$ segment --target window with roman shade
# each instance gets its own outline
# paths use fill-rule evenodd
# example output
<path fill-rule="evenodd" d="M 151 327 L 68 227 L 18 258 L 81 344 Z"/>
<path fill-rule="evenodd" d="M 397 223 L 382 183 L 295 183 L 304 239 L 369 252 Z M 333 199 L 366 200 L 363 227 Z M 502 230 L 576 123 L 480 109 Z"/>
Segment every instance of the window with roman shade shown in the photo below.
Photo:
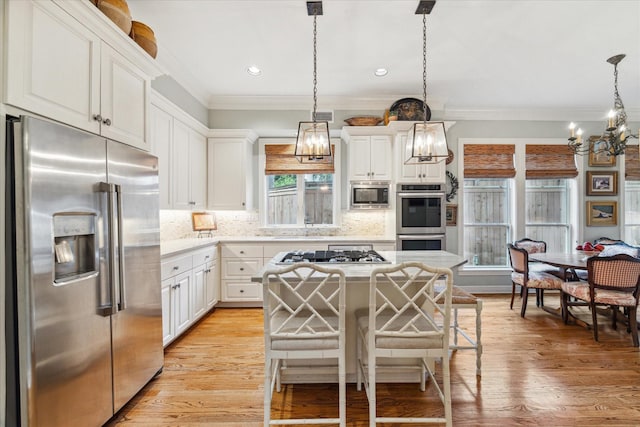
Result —
<path fill-rule="evenodd" d="M 515 144 L 464 144 L 464 178 L 513 178 L 517 174 L 514 164 Z"/>
<path fill-rule="evenodd" d="M 636 145 L 628 145 L 625 151 L 625 181 L 640 181 L 640 152 L 639 150 L 640 146 Z"/>
<path fill-rule="evenodd" d="M 304 174 L 331 174 L 335 172 L 333 161 L 325 163 L 321 162 L 315 163 L 302 163 L 294 156 L 295 150 L 295 144 L 265 144 L 265 175 Z M 332 143 L 332 151 L 335 157 L 335 145 Z"/>
<path fill-rule="evenodd" d="M 527 144 L 525 152 L 525 161 L 526 179 L 551 179 L 574 178 L 578 176 L 578 172 L 575 159 L 575 155 L 567 145 L 549 145 Z"/>

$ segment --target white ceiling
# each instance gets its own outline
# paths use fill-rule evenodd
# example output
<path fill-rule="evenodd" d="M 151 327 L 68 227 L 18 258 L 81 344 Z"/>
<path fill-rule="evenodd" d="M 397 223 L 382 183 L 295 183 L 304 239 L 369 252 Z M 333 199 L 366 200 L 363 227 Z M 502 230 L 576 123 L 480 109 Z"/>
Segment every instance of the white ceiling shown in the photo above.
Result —
<path fill-rule="evenodd" d="M 640 119 L 640 0 L 438 0 L 431 14 L 427 16 L 427 104 L 449 116 L 473 116 L 474 112 L 488 112 L 525 118 L 533 113 L 551 118 L 600 119 L 613 105 L 613 67 L 605 59 L 620 53 L 628 55 L 619 65 L 619 91 L 631 120 Z M 312 108 L 312 17 L 307 16 L 305 0 L 128 0 L 133 19 L 144 22 L 154 29 L 159 48 L 158 60 L 177 81 L 208 108 Z M 422 97 L 422 17 L 414 13 L 419 0 L 323 0 L 324 15 L 318 17 L 318 109 L 383 108 L 401 97 Z M 245 69 L 254 63 L 264 71 L 260 77 L 249 76 Z M 378 66 L 390 69 L 386 78 L 375 77 L 373 72 Z"/>

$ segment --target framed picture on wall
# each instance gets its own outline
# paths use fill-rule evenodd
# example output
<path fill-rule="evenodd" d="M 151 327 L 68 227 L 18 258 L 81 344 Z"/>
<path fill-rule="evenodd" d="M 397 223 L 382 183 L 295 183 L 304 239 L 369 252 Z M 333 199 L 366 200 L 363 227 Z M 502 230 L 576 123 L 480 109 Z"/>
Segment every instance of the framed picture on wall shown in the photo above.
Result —
<path fill-rule="evenodd" d="M 455 204 L 449 204 L 447 205 L 446 206 L 446 226 L 456 226 L 457 224 L 457 205 Z"/>
<path fill-rule="evenodd" d="M 613 226 L 617 225 L 617 201 L 587 201 L 587 226 Z"/>
<path fill-rule="evenodd" d="M 611 156 L 607 150 L 605 150 L 606 142 L 601 140 L 601 136 L 590 136 L 589 139 L 589 166 L 616 166 L 616 156 Z"/>
<path fill-rule="evenodd" d="M 592 196 L 596 196 L 600 195 L 605 196 L 613 196 L 617 195 L 617 185 L 618 171 L 605 171 L 601 172 L 593 171 L 587 171 L 587 195 Z"/>

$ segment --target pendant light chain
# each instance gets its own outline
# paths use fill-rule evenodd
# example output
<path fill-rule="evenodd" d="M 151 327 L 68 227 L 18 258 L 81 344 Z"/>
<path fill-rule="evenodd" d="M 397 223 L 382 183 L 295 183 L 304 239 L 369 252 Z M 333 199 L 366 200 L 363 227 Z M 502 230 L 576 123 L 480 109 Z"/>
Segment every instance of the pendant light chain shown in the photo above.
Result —
<path fill-rule="evenodd" d="M 317 14 L 314 14 L 313 29 L 313 114 L 312 118 L 313 122 L 316 122 L 317 98 L 317 41 L 316 43 L 317 35 Z"/>
<path fill-rule="evenodd" d="M 626 126 L 626 122 L 627 116 L 621 98 L 618 91 L 618 77 L 617 62 L 614 66 L 614 110 L 616 113 L 616 122 L 615 124 L 618 128 L 621 124 Z"/>
<path fill-rule="evenodd" d="M 426 119 L 427 97 L 427 88 L 426 83 L 427 79 L 426 62 L 426 13 L 423 13 L 423 103 L 424 101 L 423 110 L 423 121 L 426 129 L 426 125 L 427 117 Z"/>

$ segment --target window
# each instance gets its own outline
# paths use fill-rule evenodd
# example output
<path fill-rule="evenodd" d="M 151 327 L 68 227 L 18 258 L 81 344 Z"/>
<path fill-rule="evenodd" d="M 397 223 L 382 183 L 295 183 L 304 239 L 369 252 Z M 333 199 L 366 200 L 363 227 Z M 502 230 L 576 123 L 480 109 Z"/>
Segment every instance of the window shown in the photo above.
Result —
<path fill-rule="evenodd" d="M 515 144 L 464 144 L 463 217 L 463 254 L 470 262 L 471 266 L 494 267 L 508 267 L 507 243 L 512 241 L 512 210 L 513 178 L 516 174 L 514 163 Z"/>
<path fill-rule="evenodd" d="M 624 184 L 624 232 L 623 240 L 628 243 L 636 245 L 640 244 L 640 154 L 638 145 L 629 145 L 625 151 L 624 162 L 625 179 Z"/>
<path fill-rule="evenodd" d="M 282 227 L 329 226 L 338 225 L 339 199 L 339 171 L 335 170 L 332 164 L 299 163 L 293 156 L 294 146 L 290 140 L 272 140 L 261 144 L 261 161 L 263 166 L 261 180 L 261 197 L 260 210 L 265 226 Z M 339 145 L 331 143 L 334 151 L 334 164 L 338 165 L 340 161 L 339 152 Z"/>
<path fill-rule="evenodd" d="M 551 179 L 547 180 L 541 179 L 527 179 L 526 184 L 525 223 L 525 236 L 534 240 L 541 240 L 547 242 L 547 252 L 563 252 L 569 249 L 570 237 L 570 199 L 571 179 Z"/>
<path fill-rule="evenodd" d="M 266 213 L 268 225 L 286 225 L 319 224 L 330 225 L 334 224 L 333 217 L 334 196 L 333 191 L 333 174 L 289 174 L 285 175 L 267 175 Z"/>
<path fill-rule="evenodd" d="M 477 179 L 464 179 L 464 255 L 472 265 L 485 266 L 508 266 L 506 244 L 513 240 L 511 236 L 511 220 L 510 199 L 512 179 L 477 178 Z"/>

